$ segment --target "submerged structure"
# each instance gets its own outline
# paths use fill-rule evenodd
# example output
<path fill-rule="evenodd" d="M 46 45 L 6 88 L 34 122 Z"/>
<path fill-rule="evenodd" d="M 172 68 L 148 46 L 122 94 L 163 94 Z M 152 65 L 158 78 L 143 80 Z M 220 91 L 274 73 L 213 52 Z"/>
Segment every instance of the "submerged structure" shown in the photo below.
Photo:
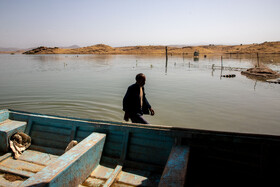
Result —
<path fill-rule="evenodd" d="M 250 78 L 254 78 L 260 80 L 265 80 L 263 81 L 270 79 L 275 79 L 280 77 L 280 74 L 278 72 L 274 71 L 269 68 L 265 67 L 254 67 L 256 68 L 252 68 L 245 70 L 247 71 L 243 71 L 240 73 Z"/>

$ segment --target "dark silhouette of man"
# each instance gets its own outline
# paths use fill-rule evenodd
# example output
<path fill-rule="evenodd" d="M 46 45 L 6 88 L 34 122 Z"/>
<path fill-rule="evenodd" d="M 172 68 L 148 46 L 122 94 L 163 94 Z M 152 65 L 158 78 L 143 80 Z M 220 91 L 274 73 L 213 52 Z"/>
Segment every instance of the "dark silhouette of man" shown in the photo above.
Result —
<path fill-rule="evenodd" d="M 124 118 L 125 121 L 128 121 L 130 118 L 133 123 L 135 123 L 150 124 L 143 118 L 143 114 L 149 114 L 154 115 L 154 111 L 148 101 L 145 95 L 144 87 L 146 79 L 145 75 L 142 73 L 140 73 L 136 75 L 136 83 L 128 87 L 127 91 L 123 99 L 123 111 L 125 111 Z"/>

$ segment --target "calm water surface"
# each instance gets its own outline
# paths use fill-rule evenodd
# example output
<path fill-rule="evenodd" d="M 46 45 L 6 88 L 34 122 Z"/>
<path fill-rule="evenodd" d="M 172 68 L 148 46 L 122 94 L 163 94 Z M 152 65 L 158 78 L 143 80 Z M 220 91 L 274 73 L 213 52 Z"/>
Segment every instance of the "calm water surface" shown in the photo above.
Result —
<path fill-rule="evenodd" d="M 221 72 L 220 68 L 212 70 L 212 63 L 220 67 L 220 56 L 201 57 L 197 62 L 191 56 L 169 56 L 167 69 L 165 65 L 165 56 L 127 55 L 38 55 L 31 56 L 22 55 L 0 55 L 0 109 L 6 108 L 48 114 L 104 120 L 123 121 L 122 100 L 128 86 L 135 82 L 134 78 L 136 74 L 141 72 L 147 75 L 147 80 L 145 88 L 148 100 L 153 107 L 156 113 L 154 117 L 148 116 L 144 117 L 152 124 L 216 130 L 257 133 L 274 134 L 280 135 L 280 85 L 267 83 L 250 79 L 240 74 L 241 70 L 232 70 L 228 69 Z M 223 65 L 228 67 L 245 68 L 253 67 L 257 60 L 253 55 L 245 56 L 224 56 Z M 261 61 L 274 70 L 280 71 L 280 55 L 275 55 L 261 56 Z M 236 78 L 221 78 L 220 74 L 236 74 Z"/>

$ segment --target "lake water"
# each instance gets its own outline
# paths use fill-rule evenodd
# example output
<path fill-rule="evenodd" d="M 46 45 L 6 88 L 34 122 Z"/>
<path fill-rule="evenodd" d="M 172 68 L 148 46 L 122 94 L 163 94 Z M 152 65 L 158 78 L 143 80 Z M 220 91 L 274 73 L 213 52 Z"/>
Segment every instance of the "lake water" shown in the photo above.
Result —
<path fill-rule="evenodd" d="M 135 82 L 135 75 L 141 72 L 146 74 L 147 79 L 145 87 L 147 97 L 155 112 L 155 116 L 145 116 L 146 120 L 153 124 L 213 130 L 231 131 L 280 135 L 280 84 L 271 84 L 246 78 L 241 74 L 241 70 L 220 70 L 221 60 L 220 56 L 213 56 L 201 57 L 198 61 L 189 56 L 169 56 L 167 69 L 164 55 L 151 56 L 145 55 L 26 55 L 0 55 L 0 110 L 5 108 L 40 113 L 102 120 L 123 121 L 122 100 L 128 86 Z M 227 67 L 246 68 L 252 67 L 258 60 L 252 55 L 229 55 L 223 57 L 223 65 Z M 280 71 L 280 55 L 261 56 L 261 61 L 274 70 Z M 221 74 L 236 74 L 236 78 L 221 78 Z M 211 69 L 214 63 L 217 69 Z"/>

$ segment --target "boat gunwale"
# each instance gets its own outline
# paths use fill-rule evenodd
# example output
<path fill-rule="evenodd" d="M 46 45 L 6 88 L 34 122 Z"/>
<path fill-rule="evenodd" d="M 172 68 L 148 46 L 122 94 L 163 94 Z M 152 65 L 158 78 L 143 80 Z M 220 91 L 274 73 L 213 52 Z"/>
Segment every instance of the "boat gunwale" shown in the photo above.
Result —
<path fill-rule="evenodd" d="M 101 120 L 87 119 L 70 117 L 66 116 L 61 116 L 46 114 L 34 113 L 9 109 L 3 109 L 2 111 L 20 115 L 23 115 L 32 117 L 45 118 L 57 120 L 61 120 L 74 121 L 78 122 L 98 125 L 102 125 L 103 127 L 110 126 L 114 126 L 124 128 L 132 128 L 152 130 L 167 132 L 169 132 L 171 136 L 178 137 L 183 137 L 192 138 L 192 136 L 201 135 L 211 135 L 227 137 L 241 138 L 259 140 L 265 140 L 280 141 L 280 135 L 276 135 L 264 134 L 236 132 L 222 131 L 214 130 L 198 129 L 178 127 L 160 125 L 148 124 L 142 124 L 126 122 L 109 121 Z"/>

